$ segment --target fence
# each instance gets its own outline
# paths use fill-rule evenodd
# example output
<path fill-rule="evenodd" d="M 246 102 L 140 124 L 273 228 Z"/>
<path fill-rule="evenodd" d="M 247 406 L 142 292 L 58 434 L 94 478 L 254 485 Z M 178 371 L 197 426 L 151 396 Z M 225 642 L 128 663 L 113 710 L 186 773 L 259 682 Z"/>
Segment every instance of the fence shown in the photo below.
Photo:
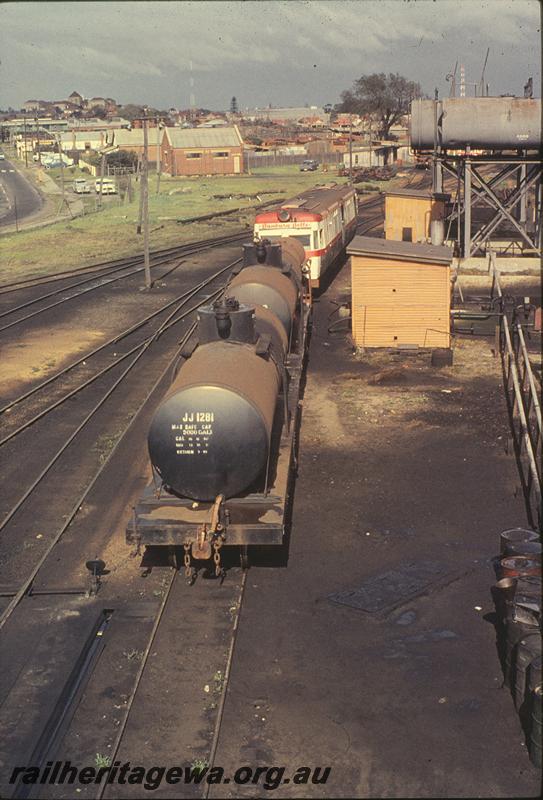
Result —
<path fill-rule="evenodd" d="M 500 330 L 500 349 L 504 379 L 504 385 L 509 413 L 512 438 L 530 523 L 540 531 L 543 523 L 542 508 L 542 477 L 541 470 L 542 448 L 542 418 L 539 397 L 540 390 L 533 372 L 526 343 L 522 324 L 515 319 L 515 311 L 507 312 L 495 262 L 495 253 L 491 252 L 489 269 L 492 273 L 492 293 L 496 292 L 502 307 Z"/>
<path fill-rule="evenodd" d="M 314 159 L 321 165 L 326 164 L 334 166 L 343 162 L 343 154 L 338 152 L 333 152 L 327 151 L 290 155 L 265 152 L 244 151 L 244 170 L 249 171 L 252 169 L 262 167 L 278 167 L 292 165 L 300 165 L 305 160 L 310 159 Z"/>

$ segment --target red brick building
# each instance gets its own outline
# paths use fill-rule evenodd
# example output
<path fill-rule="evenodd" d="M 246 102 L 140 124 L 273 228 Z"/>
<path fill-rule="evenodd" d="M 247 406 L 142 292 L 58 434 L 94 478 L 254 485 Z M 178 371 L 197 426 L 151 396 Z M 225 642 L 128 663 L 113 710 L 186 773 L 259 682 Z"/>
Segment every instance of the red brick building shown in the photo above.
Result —
<path fill-rule="evenodd" d="M 144 147 L 144 132 L 142 128 L 135 128 L 130 130 L 122 129 L 116 129 L 108 134 L 108 143 L 116 147 L 120 150 L 135 153 L 140 159 L 143 155 Z M 148 158 L 149 162 L 156 163 L 157 159 L 158 142 L 161 142 L 164 136 L 164 131 L 160 128 L 153 127 L 148 129 Z"/>
<path fill-rule="evenodd" d="M 238 174 L 243 171 L 243 141 L 237 126 L 218 128 L 166 128 L 163 135 L 161 162 L 163 172 L 172 176 L 187 175 L 207 175 Z"/>

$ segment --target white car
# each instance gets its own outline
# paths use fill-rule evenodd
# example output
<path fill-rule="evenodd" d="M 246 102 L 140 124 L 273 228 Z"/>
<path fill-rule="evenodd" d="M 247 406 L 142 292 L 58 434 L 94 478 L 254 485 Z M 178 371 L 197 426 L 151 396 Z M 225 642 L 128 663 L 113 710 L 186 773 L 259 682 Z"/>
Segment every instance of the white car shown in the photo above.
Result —
<path fill-rule="evenodd" d="M 73 183 L 73 191 L 76 193 L 84 193 L 86 194 L 91 192 L 91 187 L 85 178 L 76 178 Z"/>
<path fill-rule="evenodd" d="M 100 185 L 102 184 L 102 194 L 117 194 L 117 189 L 116 184 L 114 180 L 104 178 L 103 180 L 98 178 L 95 182 L 95 189 L 96 193 L 100 193 L 101 190 Z"/>
<path fill-rule="evenodd" d="M 0 152 L 0 160 L 5 160 L 5 154 L 2 152 Z"/>

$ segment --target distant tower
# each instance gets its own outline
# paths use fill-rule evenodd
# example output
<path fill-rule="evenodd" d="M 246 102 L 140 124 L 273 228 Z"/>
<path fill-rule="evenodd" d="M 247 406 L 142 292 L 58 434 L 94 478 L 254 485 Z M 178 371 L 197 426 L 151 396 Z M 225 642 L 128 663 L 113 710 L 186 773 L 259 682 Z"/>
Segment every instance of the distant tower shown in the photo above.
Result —
<path fill-rule="evenodd" d="M 460 67 L 460 97 L 464 97 L 466 96 L 465 89 L 465 68 L 463 64 L 461 64 Z"/>
<path fill-rule="evenodd" d="M 193 67 L 193 63 L 191 59 L 190 64 L 190 77 L 189 81 L 190 85 L 190 101 L 189 99 L 190 107 L 190 115 L 193 120 L 196 115 L 196 109 L 194 88 Z"/>
<path fill-rule="evenodd" d="M 233 114 L 237 114 L 238 112 L 238 106 L 237 99 L 234 95 L 231 100 L 230 108 L 230 112 Z"/>

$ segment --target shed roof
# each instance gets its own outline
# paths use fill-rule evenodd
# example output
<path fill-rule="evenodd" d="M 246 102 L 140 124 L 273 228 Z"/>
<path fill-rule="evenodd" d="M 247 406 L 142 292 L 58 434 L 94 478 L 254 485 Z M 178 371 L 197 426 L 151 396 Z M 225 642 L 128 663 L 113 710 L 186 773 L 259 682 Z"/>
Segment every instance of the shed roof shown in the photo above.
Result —
<path fill-rule="evenodd" d="M 187 128 L 166 128 L 166 134 L 170 143 L 173 148 L 187 148 L 226 147 L 238 147 L 242 145 L 243 141 L 239 132 L 236 126 L 220 128 L 199 128 L 195 129 Z"/>
<path fill-rule="evenodd" d="M 99 129 L 95 130 L 85 131 L 76 130 L 67 132 L 60 132 L 60 139 L 62 143 L 83 142 L 97 141 L 102 143 L 104 131 Z"/>
<path fill-rule="evenodd" d="M 365 236 L 355 236 L 346 250 L 348 255 L 365 255 L 377 258 L 391 258 L 402 261 L 412 261 L 448 265 L 452 262 L 453 255 L 451 248 L 444 246 L 437 246 L 429 244 L 389 240 Z"/>
<path fill-rule="evenodd" d="M 144 133 L 143 128 L 126 129 L 120 128 L 112 131 L 113 135 L 113 144 L 121 148 L 125 146 L 140 147 L 144 147 Z M 148 146 L 156 146 L 157 142 L 157 133 L 156 128 L 148 128 Z M 163 134 L 160 130 L 159 137 L 161 142 Z"/>
<path fill-rule="evenodd" d="M 450 194 L 444 193 L 438 193 L 432 192 L 431 186 L 424 188 L 414 188 L 412 189 L 406 188 L 386 190 L 385 195 L 418 198 L 432 198 L 440 200 L 450 200 Z"/>

